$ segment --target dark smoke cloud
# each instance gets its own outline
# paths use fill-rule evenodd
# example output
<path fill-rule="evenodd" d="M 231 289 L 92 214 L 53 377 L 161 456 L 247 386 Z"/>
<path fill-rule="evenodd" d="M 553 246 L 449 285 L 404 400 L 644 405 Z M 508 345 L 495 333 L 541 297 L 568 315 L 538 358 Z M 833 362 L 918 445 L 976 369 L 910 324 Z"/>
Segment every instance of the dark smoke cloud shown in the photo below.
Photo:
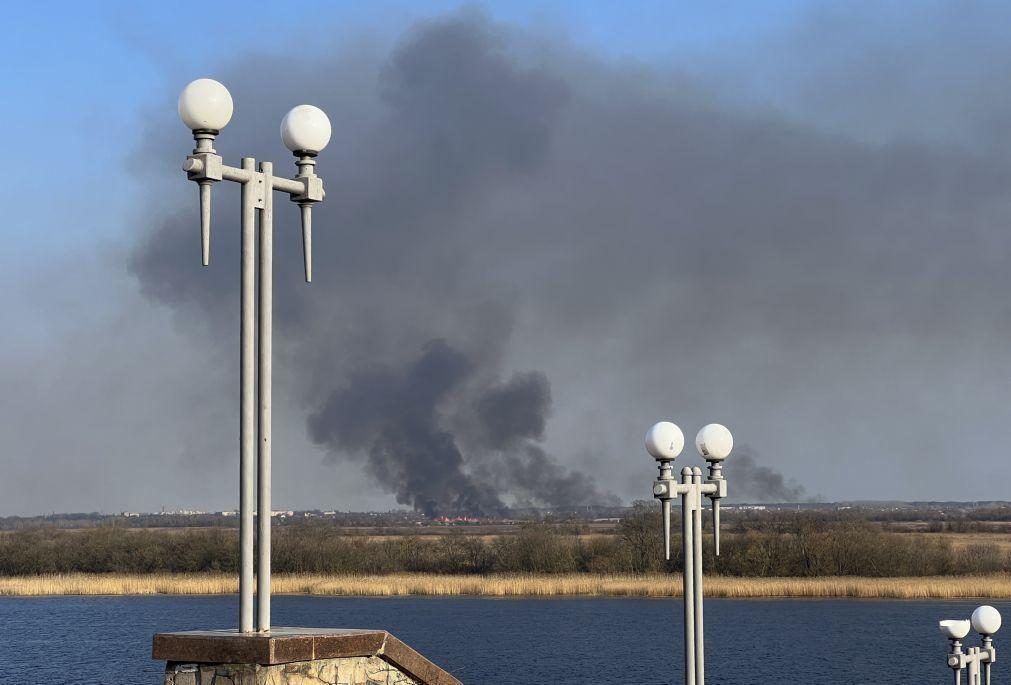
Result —
<path fill-rule="evenodd" d="M 319 158 L 328 200 L 315 210 L 315 283 L 302 286 L 296 212 L 277 207 L 276 224 L 277 383 L 310 419 L 310 438 L 338 459 L 363 459 L 373 477 L 403 501 L 419 508 L 492 510 L 511 501 L 579 502 L 600 496 L 587 475 L 629 499 L 643 496 L 652 474 L 641 444 L 643 430 L 657 419 L 672 418 L 687 430 L 718 420 L 765 455 L 751 471 L 768 480 L 768 467 L 837 498 L 924 498 L 950 492 L 946 477 L 950 455 L 989 449 L 1010 437 L 1007 337 L 1011 336 L 1011 248 L 1008 155 L 974 138 L 971 149 L 883 127 L 870 141 L 834 124 L 828 133 L 804 119 L 802 106 L 786 115 L 735 100 L 727 91 L 758 68 L 762 52 L 735 65 L 737 81 L 710 73 L 619 64 L 572 48 L 557 37 L 525 33 L 468 10 L 418 24 L 392 47 L 355 45 L 300 62 L 247 59 L 218 74 L 235 96 L 237 115 L 217 146 L 233 164 L 239 153 L 282 161 L 287 154 L 270 134 L 290 104 L 308 99 L 332 114 L 334 142 Z M 164 213 L 135 246 L 131 265 L 147 297 L 173 307 L 182 331 L 230 356 L 234 348 L 237 238 L 233 189 L 215 189 L 214 268 L 197 266 L 193 190 L 175 173 L 182 213 Z M 860 53 L 859 31 L 849 50 L 819 87 L 859 109 L 866 81 L 884 76 L 848 59 Z M 901 81 L 941 42 L 956 50 L 966 40 L 937 22 L 926 40 L 902 46 L 887 76 Z M 176 123 L 153 122 L 144 159 L 177 160 L 182 138 Z M 799 63 L 819 50 L 819 30 L 805 24 L 775 46 Z M 917 112 L 915 94 L 892 110 L 905 118 Z M 996 81 L 978 92 L 999 100 L 1009 90 Z M 853 482 L 853 468 L 873 468 L 876 478 Z M 301 419 L 276 433 L 302 432 Z M 874 98 L 873 112 L 888 107 L 888 98 Z M 1009 40 L 990 43 L 1005 57 Z"/>
<path fill-rule="evenodd" d="M 551 401 L 550 387 L 547 377 L 541 372 L 516 373 L 509 381 L 487 390 L 475 405 L 481 436 L 486 446 L 493 449 L 511 448 L 516 442 L 526 440 L 540 440 L 544 438 Z"/>
<path fill-rule="evenodd" d="M 336 391 L 309 418 L 309 434 L 316 443 L 353 453 L 361 450 L 367 454 L 369 472 L 381 483 L 395 493 L 399 503 L 409 505 L 430 515 L 458 512 L 485 515 L 500 514 L 504 507 L 494 490 L 479 483 L 463 472 L 464 458 L 452 433 L 442 429 L 438 412 L 448 396 L 472 373 L 473 367 L 465 356 L 437 339 L 427 345 L 420 356 L 402 369 L 381 368 L 353 373 L 347 386 Z"/>
<path fill-rule="evenodd" d="M 768 466 L 760 464 L 756 459 L 752 450 L 746 446 L 738 446 L 724 467 L 724 474 L 728 481 L 728 487 L 733 501 L 750 502 L 784 503 L 806 501 L 816 501 L 806 495 L 805 488 L 793 481 L 788 481 L 783 474 Z"/>
<path fill-rule="evenodd" d="M 441 339 L 427 342 L 420 355 L 401 368 L 383 367 L 353 371 L 347 385 L 333 392 L 308 419 L 310 438 L 335 454 L 365 454 L 370 474 L 401 502 L 430 515 L 453 514 L 502 515 L 506 510 L 500 495 L 513 492 L 523 504 L 574 506 L 581 503 L 613 501 L 613 496 L 602 496 L 587 475 L 567 472 L 534 443 L 542 439 L 551 392 L 542 373 L 521 374 L 502 384 L 476 389 L 465 386 L 477 370 L 471 360 Z M 482 437 L 475 450 L 464 456 L 458 436 L 446 427 L 452 424 L 450 399 L 456 400 L 458 406 L 476 406 Z"/>

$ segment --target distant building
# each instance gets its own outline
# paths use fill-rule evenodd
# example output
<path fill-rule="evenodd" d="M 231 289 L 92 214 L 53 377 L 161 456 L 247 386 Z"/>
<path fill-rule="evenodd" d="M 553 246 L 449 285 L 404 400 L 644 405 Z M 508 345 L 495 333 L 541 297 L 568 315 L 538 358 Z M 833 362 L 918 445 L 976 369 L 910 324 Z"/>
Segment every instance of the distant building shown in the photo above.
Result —
<path fill-rule="evenodd" d="M 467 516 L 447 517 L 449 516 L 440 516 L 432 519 L 433 523 L 450 524 L 459 524 L 463 523 L 467 524 L 472 523 L 480 523 L 480 519 Z"/>

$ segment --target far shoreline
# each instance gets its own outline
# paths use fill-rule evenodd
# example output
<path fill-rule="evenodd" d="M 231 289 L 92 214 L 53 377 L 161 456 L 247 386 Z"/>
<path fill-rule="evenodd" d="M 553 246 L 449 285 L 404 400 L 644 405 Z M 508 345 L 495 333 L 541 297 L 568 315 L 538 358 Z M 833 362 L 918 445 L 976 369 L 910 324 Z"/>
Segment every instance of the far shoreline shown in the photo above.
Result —
<path fill-rule="evenodd" d="M 387 575 L 275 574 L 272 580 L 274 595 L 349 597 L 477 597 L 500 598 L 605 597 L 675 598 L 681 596 L 681 575 L 645 574 L 537 574 L 447 575 L 402 573 Z M 884 578 L 851 576 L 778 578 L 708 576 L 705 580 L 706 598 L 769 599 L 773 598 L 816 599 L 1011 599 L 1011 573 L 971 576 L 896 577 Z M 0 577 L 0 597 L 203 595 L 236 595 L 239 583 L 235 574 L 80 574 L 71 574 Z"/>

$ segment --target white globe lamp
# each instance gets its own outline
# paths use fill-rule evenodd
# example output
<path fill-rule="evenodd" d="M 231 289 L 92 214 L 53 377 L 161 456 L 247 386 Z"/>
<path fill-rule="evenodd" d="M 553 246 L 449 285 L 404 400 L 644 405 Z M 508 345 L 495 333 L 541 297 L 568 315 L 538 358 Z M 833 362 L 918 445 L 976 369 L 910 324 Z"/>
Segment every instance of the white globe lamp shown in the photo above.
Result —
<path fill-rule="evenodd" d="M 651 427 L 645 437 L 645 444 L 647 452 L 657 460 L 674 460 L 680 455 L 684 445 L 684 437 L 680 428 L 672 422 L 661 421 Z"/>
<path fill-rule="evenodd" d="M 983 605 L 974 610 L 971 616 L 971 621 L 972 627 L 976 632 L 986 636 L 995 634 L 1000 629 L 1002 621 L 1001 616 L 998 610 L 992 606 L 987 605 Z"/>
<path fill-rule="evenodd" d="M 283 143 L 288 149 L 297 154 L 304 154 L 315 155 L 324 149 L 330 141 L 332 130 L 330 121 L 326 114 L 319 108 L 311 105 L 299 105 L 290 110 L 282 120 L 280 130 Z"/>
<path fill-rule="evenodd" d="M 949 639 L 954 640 L 960 640 L 966 637 L 970 629 L 970 620 L 943 620 L 939 622 L 939 627 L 943 635 Z"/>
<path fill-rule="evenodd" d="M 229 122 L 233 113 L 233 102 L 229 91 L 218 81 L 206 77 L 191 82 L 183 89 L 178 101 L 178 113 L 185 125 L 192 130 L 202 130 L 221 131 Z"/>
<path fill-rule="evenodd" d="M 731 453 L 733 446 L 733 438 L 731 433 L 724 425 L 713 423 L 705 426 L 697 433 L 695 444 L 700 455 L 708 461 L 723 461 Z"/>

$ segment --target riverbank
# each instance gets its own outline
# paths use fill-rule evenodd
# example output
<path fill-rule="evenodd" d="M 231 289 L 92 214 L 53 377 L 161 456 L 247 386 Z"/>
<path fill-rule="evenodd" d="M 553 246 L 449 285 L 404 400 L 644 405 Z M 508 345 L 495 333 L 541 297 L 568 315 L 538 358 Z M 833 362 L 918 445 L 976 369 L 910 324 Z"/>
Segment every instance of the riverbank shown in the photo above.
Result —
<path fill-rule="evenodd" d="M 567 596 L 614 597 L 676 597 L 681 595 L 681 576 L 649 575 L 472 575 L 399 574 L 383 576 L 298 575 L 279 574 L 272 577 L 274 594 L 334 596 L 412 596 L 562 597 Z M 847 598 L 946 599 L 974 598 L 1011 599 L 1011 574 L 993 574 L 979 576 L 880 578 L 846 577 L 796 578 L 746 578 L 711 576 L 705 580 L 705 596 L 728 598 Z M 231 575 L 209 574 L 68 574 L 0 578 L 0 596 L 129 595 L 209 595 L 237 593 L 237 578 Z"/>

